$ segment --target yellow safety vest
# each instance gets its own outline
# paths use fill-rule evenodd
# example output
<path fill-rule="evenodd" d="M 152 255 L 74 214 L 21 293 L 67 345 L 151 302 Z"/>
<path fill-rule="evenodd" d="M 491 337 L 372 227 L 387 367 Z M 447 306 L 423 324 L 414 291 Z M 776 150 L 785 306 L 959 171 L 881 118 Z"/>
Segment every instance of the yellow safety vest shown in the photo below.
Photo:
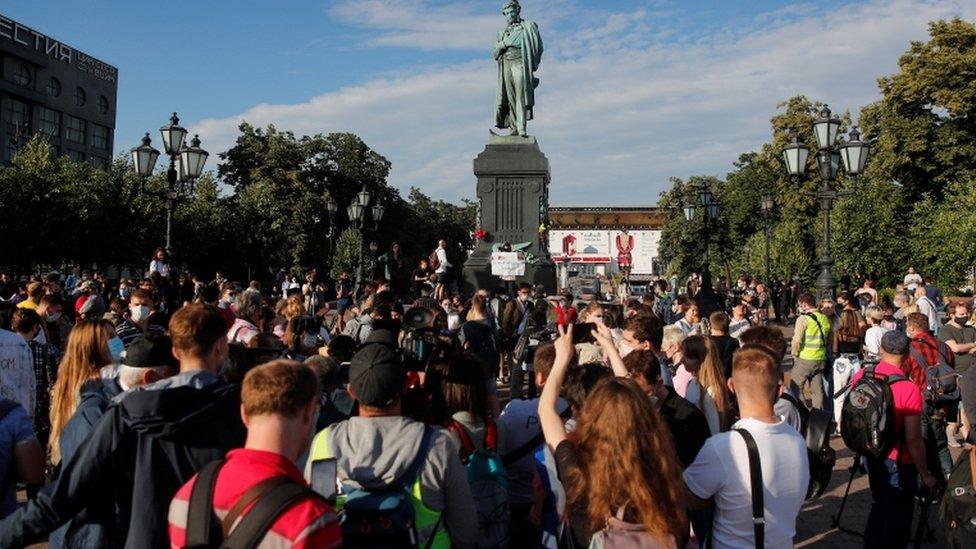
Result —
<path fill-rule="evenodd" d="M 438 528 L 430 548 L 434 549 L 448 549 L 452 546 L 446 529 L 442 526 L 436 526 L 440 523 L 441 512 L 432 510 L 423 504 L 422 498 L 420 474 L 411 487 L 410 492 L 415 514 L 415 525 L 420 538 L 419 546 L 424 548 L 434 528 Z M 313 440 L 309 457 L 310 462 L 334 457 L 331 451 L 329 440 L 331 433 L 331 427 L 327 427 L 316 435 Z M 345 502 L 345 495 L 339 494 L 336 501 L 336 513 L 342 512 Z M 307 479 L 311 484 L 311 479 Z"/>
<path fill-rule="evenodd" d="M 818 311 L 805 314 L 807 321 L 803 342 L 798 358 L 809 361 L 825 361 L 827 357 L 826 346 L 827 343 L 826 338 L 830 328 L 830 321 L 824 314 Z"/>

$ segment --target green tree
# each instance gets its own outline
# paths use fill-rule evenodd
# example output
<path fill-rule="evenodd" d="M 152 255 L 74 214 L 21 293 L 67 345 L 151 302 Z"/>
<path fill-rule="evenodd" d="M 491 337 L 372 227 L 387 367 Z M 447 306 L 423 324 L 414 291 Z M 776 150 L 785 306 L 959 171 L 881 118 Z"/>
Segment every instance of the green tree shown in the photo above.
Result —
<path fill-rule="evenodd" d="M 332 264 L 332 269 L 331 273 L 334 278 L 338 278 L 339 274 L 344 272 L 354 277 L 358 269 L 361 265 L 363 243 L 359 232 L 354 229 L 350 228 L 345 230 L 340 234 L 336 244 L 335 255 Z"/>
<path fill-rule="evenodd" d="M 700 271 L 705 265 L 705 258 L 708 257 L 709 269 L 713 272 L 722 271 L 730 257 L 732 246 L 729 236 L 728 217 L 723 211 L 718 219 L 706 220 L 705 210 L 700 206 L 699 188 L 703 185 L 720 198 L 722 194 L 722 184 L 717 178 L 706 176 L 692 176 L 686 181 L 672 177 L 672 189 L 663 193 L 658 206 L 668 213 L 668 219 L 663 229 L 660 246 L 662 258 L 670 265 L 669 270 L 675 274 L 683 275 L 693 271 Z M 685 204 L 696 204 L 695 214 L 690 221 L 685 218 L 684 209 Z"/>
<path fill-rule="evenodd" d="M 868 166 L 868 175 L 900 181 L 912 203 L 928 195 L 938 200 L 948 186 L 957 181 L 972 180 L 976 177 L 976 88 L 973 84 L 973 76 L 976 72 L 976 24 L 956 18 L 949 21 L 941 20 L 929 23 L 930 38 L 927 42 L 913 41 L 908 50 L 899 60 L 898 74 L 878 79 L 883 99 L 862 109 L 860 120 L 866 135 L 877 137 Z"/>
<path fill-rule="evenodd" d="M 839 199 L 832 214 L 832 248 L 836 265 L 850 274 L 873 275 L 879 277 L 882 284 L 893 285 L 906 266 L 908 259 L 908 228 L 899 215 L 903 208 L 903 192 L 901 187 L 891 182 L 868 180 L 862 184 L 854 186 L 852 194 Z"/>
<path fill-rule="evenodd" d="M 948 186 L 944 200 L 938 202 L 931 198 L 927 198 L 918 204 L 912 215 L 909 233 L 912 261 L 917 264 L 924 275 L 934 278 L 940 286 L 947 289 L 960 287 L 976 263 L 976 180 L 968 180 Z"/>

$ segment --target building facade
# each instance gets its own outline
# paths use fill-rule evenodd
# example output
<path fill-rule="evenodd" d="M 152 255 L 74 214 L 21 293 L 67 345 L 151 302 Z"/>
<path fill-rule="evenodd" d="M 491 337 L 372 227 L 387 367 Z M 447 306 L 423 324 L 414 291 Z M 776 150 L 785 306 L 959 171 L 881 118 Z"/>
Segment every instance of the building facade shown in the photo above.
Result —
<path fill-rule="evenodd" d="M 115 130 L 118 69 L 34 29 L 0 14 L 0 135 L 0 162 L 9 163 L 15 152 L 36 134 L 42 134 L 48 139 L 56 155 L 68 155 L 72 160 L 89 162 L 97 168 L 111 163 Z"/>
<path fill-rule="evenodd" d="M 589 276 L 597 274 L 609 275 L 619 273 L 621 262 L 630 261 L 632 281 L 646 281 L 664 274 L 665 267 L 659 256 L 660 233 L 666 217 L 657 207 L 549 207 L 549 247 L 553 260 L 559 265 L 569 260 L 570 276 Z"/>

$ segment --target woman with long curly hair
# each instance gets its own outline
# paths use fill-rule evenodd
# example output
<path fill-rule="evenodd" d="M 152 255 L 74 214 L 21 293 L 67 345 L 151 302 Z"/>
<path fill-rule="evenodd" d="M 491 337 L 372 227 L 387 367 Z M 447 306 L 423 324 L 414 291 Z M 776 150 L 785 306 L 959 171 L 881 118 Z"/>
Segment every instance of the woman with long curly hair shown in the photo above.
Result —
<path fill-rule="evenodd" d="M 664 422 L 648 398 L 631 379 L 619 377 L 608 378 L 599 382 L 588 396 L 573 433 L 567 434 L 556 407 L 560 389 L 573 356 L 572 331 L 571 325 L 556 342 L 556 359 L 540 399 L 539 416 L 546 443 L 555 455 L 558 471 L 567 493 L 567 511 L 574 541 L 580 547 L 588 546 L 591 539 L 610 524 L 642 528 L 648 547 L 683 547 L 690 531 L 685 510 L 688 500 L 673 442 Z"/>
<path fill-rule="evenodd" d="M 111 364 L 113 359 L 108 342 L 116 337 L 112 324 L 105 320 L 90 319 L 80 322 L 70 332 L 65 352 L 58 368 L 57 379 L 53 387 L 50 408 L 50 419 L 51 429 L 49 442 L 50 458 L 52 464 L 58 464 L 61 459 L 60 437 L 65 426 L 74 413 L 78 405 L 81 387 L 86 381 L 99 379 L 101 368 Z"/>

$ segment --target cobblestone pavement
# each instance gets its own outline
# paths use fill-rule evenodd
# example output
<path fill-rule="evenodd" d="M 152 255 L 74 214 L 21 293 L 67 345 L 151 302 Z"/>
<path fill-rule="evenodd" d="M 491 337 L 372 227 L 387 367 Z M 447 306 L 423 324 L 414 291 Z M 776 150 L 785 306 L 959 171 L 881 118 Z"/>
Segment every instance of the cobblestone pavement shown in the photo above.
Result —
<path fill-rule="evenodd" d="M 832 438 L 831 445 L 837 454 L 837 459 L 828 489 L 820 498 L 805 502 L 797 521 L 797 532 L 794 540 L 796 547 L 852 549 L 863 547 L 863 540 L 859 535 L 838 529 L 833 525 L 833 519 L 837 516 L 850 476 L 850 469 L 855 456 L 844 444 L 840 437 Z M 840 520 L 841 528 L 855 532 L 863 532 L 871 504 L 871 496 L 866 473 L 857 473 L 851 486 L 850 493 Z M 928 525 L 938 531 L 938 501 L 928 508 Z M 921 547 L 941 547 L 936 540 L 925 540 Z M 913 537 L 918 524 L 919 507 L 916 507 L 912 529 Z M 787 340 L 792 337 L 793 331 L 792 325 L 782 329 Z M 961 452 L 956 449 L 951 449 L 954 463 Z M 792 356 L 786 356 L 786 365 L 792 364 Z"/>
<path fill-rule="evenodd" d="M 797 547 L 850 549 L 863 547 L 863 539 L 857 535 L 842 531 L 834 527 L 833 518 L 837 515 L 850 475 L 849 470 L 853 461 L 854 454 L 844 446 L 842 441 L 839 437 L 832 440 L 832 446 L 837 453 L 837 460 L 828 490 L 820 498 L 806 502 L 802 509 L 797 521 L 797 532 L 794 541 Z M 871 495 L 866 474 L 856 473 L 840 523 L 842 528 L 863 533 L 871 503 Z M 929 506 L 928 523 L 933 529 L 938 529 L 938 502 Z M 934 541 L 927 541 L 921 546 L 934 548 L 940 546 Z M 913 536 L 918 523 L 918 505 L 912 528 Z M 959 456 L 959 451 L 953 451 L 954 460 Z"/>

